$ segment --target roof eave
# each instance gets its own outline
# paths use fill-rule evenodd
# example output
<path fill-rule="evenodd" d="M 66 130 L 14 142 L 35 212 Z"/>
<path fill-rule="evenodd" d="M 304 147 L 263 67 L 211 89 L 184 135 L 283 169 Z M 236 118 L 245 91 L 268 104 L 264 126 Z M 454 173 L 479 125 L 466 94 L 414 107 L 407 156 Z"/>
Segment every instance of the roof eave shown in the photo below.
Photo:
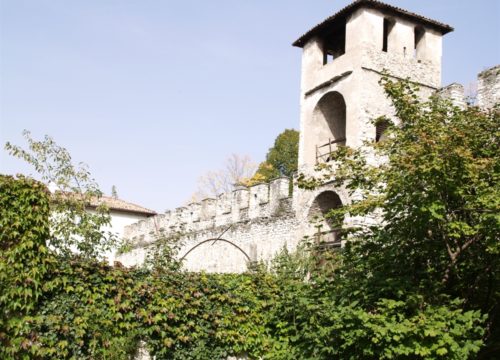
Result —
<path fill-rule="evenodd" d="M 142 215 L 153 216 L 158 215 L 158 213 L 154 211 L 146 210 L 135 210 L 116 207 L 114 207 L 104 204 L 105 205 L 106 205 L 110 212 L 113 211 L 131 214 Z M 90 204 L 86 206 L 89 209 L 95 209 L 101 205 Z"/>
<path fill-rule="evenodd" d="M 302 48 L 309 40 L 320 33 L 324 29 L 331 25 L 332 22 L 341 20 L 351 14 L 358 9 L 362 7 L 380 9 L 397 15 L 401 17 L 408 18 L 414 21 L 416 21 L 425 26 L 436 30 L 444 35 L 454 30 L 454 28 L 448 25 L 425 17 L 391 5 L 386 4 L 376 0 L 357 0 L 345 7 L 323 21 L 304 34 L 291 45 L 293 46 Z"/>

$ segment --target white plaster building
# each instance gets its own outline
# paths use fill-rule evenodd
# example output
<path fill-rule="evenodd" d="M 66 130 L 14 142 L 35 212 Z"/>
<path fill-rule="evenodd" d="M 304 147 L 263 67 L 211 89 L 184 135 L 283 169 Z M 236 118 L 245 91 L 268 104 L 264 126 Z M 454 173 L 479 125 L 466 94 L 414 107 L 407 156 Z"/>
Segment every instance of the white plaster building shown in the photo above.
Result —
<path fill-rule="evenodd" d="M 102 196 L 97 200 L 92 202 L 88 210 L 93 211 L 97 206 L 105 204 L 108 208 L 111 219 L 110 226 L 100 230 L 113 233 L 117 238 L 122 239 L 124 236 L 124 229 L 128 226 L 141 221 L 145 220 L 158 214 L 154 211 L 120 199 L 115 197 Z M 116 255 L 114 250 L 104 255 L 112 265 Z"/>
<path fill-rule="evenodd" d="M 425 97 L 441 89 L 441 66 L 442 36 L 454 29 L 445 24 L 375 0 L 356 0 L 303 35 L 292 44 L 302 50 L 300 114 L 299 171 L 310 174 L 317 163 L 328 161 L 329 152 L 339 146 L 359 147 L 364 140 L 379 141 L 383 128 L 376 129 L 371 120 L 383 115 L 391 116 L 395 111 L 378 82 L 385 71 L 394 79 L 409 79 L 420 86 L 421 96 Z M 239 272 L 245 270 L 249 261 L 271 259 L 284 247 L 293 250 L 304 236 L 313 236 L 317 230 L 310 220 L 350 201 L 346 191 L 327 184 L 314 191 L 304 191 L 295 187 L 291 196 L 289 192 L 289 180 L 282 178 L 267 184 L 261 184 L 220 195 L 217 199 L 208 199 L 155 216 L 126 227 L 123 235 L 132 241 L 134 248 L 131 252 L 121 255 L 116 259 L 128 266 L 142 262 L 148 247 L 155 239 L 155 233 L 161 230 L 171 234 L 180 231 L 182 248 L 180 256 L 184 257 L 186 268 L 194 271 L 203 270 L 214 272 Z M 500 85 L 499 77 L 500 69 L 496 67 L 479 75 L 478 98 L 479 105 L 490 106 L 499 101 Z M 440 90 L 442 94 L 465 106 L 462 87 L 452 86 Z M 337 231 L 324 222 L 322 231 L 330 246 L 341 246 Z"/>
<path fill-rule="evenodd" d="M 132 203 L 123 200 L 116 197 L 103 196 L 96 198 L 92 198 L 89 205 L 86 207 L 86 211 L 90 213 L 95 213 L 95 209 L 103 204 L 109 209 L 110 221 L 109 225 L 100 229 L 102 231 L 106 233 L 111 233 L 119 239 L 124 239 L 124 232 L 127 227 L 140 221 L 146 220 L 158 214 L 154 211 Z M 111 265 L 115 260 L 117 249 L 115 249 L 103 255 Z M 53 182 L 48 184 L 48 190 L 52 193 L 60 192 L 60 188 Z"/>

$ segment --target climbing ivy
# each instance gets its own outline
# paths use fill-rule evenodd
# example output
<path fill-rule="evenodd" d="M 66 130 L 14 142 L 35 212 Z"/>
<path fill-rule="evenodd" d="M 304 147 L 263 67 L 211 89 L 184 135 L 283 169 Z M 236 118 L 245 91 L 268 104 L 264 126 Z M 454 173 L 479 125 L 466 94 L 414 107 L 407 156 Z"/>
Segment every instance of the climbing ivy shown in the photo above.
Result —
<path fill-rule="evenodd" d="M 185 272 L 177 260 L 175 237 L 162 237 L 144 266 L 136 268 L 113 267 L 98 261 L 93 248 L 75 255 L 50 235 L 50 197 L 43 184 L 28 178 L 0 176 L 0 359 L 133 359 L 138 348 L 144 347 L 158 359 L 225 359 L 231 355 L 244 355 L 251 359 L 489 359 L 499 352 L 500 337 L 498 311 L 500 300 L 499 241 L 499 131 L 498 108 L 485 112 L 475 108 L 461 110 L 435 98 L 421 105 L 413 87 L 407 83 L 386 82 L 386 91 L 393 101 L 400 123 L 389 125 L 385 141 L 368 144 L 357 150 L 343 147 L 331 155 L 332 163 L 323 165 L 321 171 L 328 179 L 301 178 L 301 186 L 311 188 L 326 180 L 351 192 L 356 200 L 327 214 L 334 222 L 347 216 L 378 216 L 382 221 L 344 229 L 351 239 L 340 252 L 323 251 L 306 239 L 293 254 L 283 251 L 269 267 L 259 263 L 244 274 L 210 274 Z M 385 160 L 375 166 L 365 160 L 366 151 L 372 151 Z M 90 236 L 90 244 L 102 245 L 100 236 Z M 85 222 L 85 230 L 92 234 L 99 230 Z M 74 173 L 62 167 L 64 176 Z M 328 169 L 336 171 L 328 177 Z"/>
<path fill-rule="evenodd" d="M 45 243 L 48 236 L 48 195 L 43 185 L 30 179 L 0 176 L 0 198 L 2 218 L 0 269 L 1 288 L 0 359 L 130 359 L 142 344 L 158 359 L 224 359 L 230 355 L 245 355 L 252 359 L 357 359 L 406 358 L 417 359 L 448 358 L 465 359 L 478 352 L 482 343 L 483 317 L 478 311 L 463 311 L 456 300 L 436 306 L 418 298 L 402 300 L 381 299 L 369 307 L 336 295 L 339 285 L 331 276 L 341 267 L 343 254 L 327 254 L 311 257 L 307 243 L 294 254 L 282 252 L 270 270 L 261 265 L 244 274 L 212 274 L 184 272 L 170 266 L 134 268 L 111 267 L 105 263 L 83 257 L 63 257 L 47 248 Z"/>

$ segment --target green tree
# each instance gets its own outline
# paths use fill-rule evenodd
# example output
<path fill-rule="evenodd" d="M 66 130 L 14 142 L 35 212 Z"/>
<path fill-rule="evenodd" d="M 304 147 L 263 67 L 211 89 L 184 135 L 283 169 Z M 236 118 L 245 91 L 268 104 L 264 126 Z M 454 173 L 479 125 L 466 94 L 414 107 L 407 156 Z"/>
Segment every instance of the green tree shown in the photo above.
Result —
<path fill-rule="evenodd" d="M 68 151 L 55 143 L 51 137 L 47 136 L 41 141 L 37 141 L 32 138 L 30 132 L 25 130 L 23 134 L 29 144 L 27 149 L 7 142 L 5 148 L 12 155 L 25 161 L 34 167 L 42 182 L 55 190 L 52 194 L 50 204 L 50 230 L 51 234 L 48 245 L 62 255 L 69 256 L 76 251 L 80 256 L 96 258 L 118 245 L 114 234 L 103 229 L 110 224 L 110 217 L 108 208 L 99 201 L 102 193 L 85 164 L 81 163 L 74 165 Z M 94 209 L 89 211 L 90 204 Z"/>
<path fill-rule="evenodd" d="M 494 317 L 498 302 L 498 243 L 493 237 L 498 230 L 498 129 L 498 115 L 471 109 L 463 112 L 437 100 L 418 106 L 409 86 L 389 83 L 387 88 L 395 103 L 402 126 L 391 126 L 387 139 L 372 149 L 386 160 L 378 167 L 369 166 L 363 155 L 366 150 L 340 149 L 332 158 L 340 161 L 333 180 L 359 195 L 356 201 L 342 209 L 353 215 L 379 214 L 380 224 L 349 229 L 353 240 L 340 252 L 322 252 L 312 243 L 305 242 L 293 255 L 285 251 L 276 260 L 271 272 L 266 272 L 258 265 L 246 274 L 209 274 L 178 271 L 175 237 L 168 238 L 150 254 L 151 266 L 127 269 L 109 266 L 89 258 L 57 256 L 45 243 L 54 237 L 49 232 L 49 204 L 52 200 L 43 185 L 28 179 L 0 178 L 0 359 L 128 359 L 142 341 L 157 359 L 225 359 L 230 355 L 247 354 L 250 359 L 474 359 L 486 339 L 489 345 L 482 353 L 485 359 L 494 358 L 498 327 Z M 445 241 L 455 227 L 461 236 L 452 243 L 462 248 L 454 265 Z M 455 183 L 444 188 L 440 184 L 449 184 L 439 163 Z M 477 140 L 466 140 L 466 133 L 476 130 Z M 302 185 L 307 187 L 322 181 L 302 179 Z M 447 204 L 440 214 L 432 204 L 440 202 Z M 449 221 L 457 221 L 458 225 L 447 227 Z M 467 201 L 472 194 L 480 199 Z M 334 219 L 340 214 L 332 211 Z"/>
<path fill-rule="evenodd" d="M 297 171 L 298 163 L 298 154 L 299 132 L 293 129 L 286 129 L 276 137 L 273 147 L 271 147 L 267 153 L 265 161 L 259 164 L 259 166 L 253 177 L 243 182 L 246 185 L 251 185 L 262 182 L 268 182 L 273 179 L 281 176 L 290 177 Z"/>
<path fill-rule="evenodd" d="M 118 198 L 118 194 L 117 189 L 115 185 L 112 185 L 111 196 L 116 199 Z"/>
<path fill-rule="evenodd" d="M 278 170 L 279 175 L 289 177 L 293 175 L 297 171 L 298 161 L 298 154 L 299 132 L 293 129 L 287 129 L 278 135 L 272 148 L 270 148 L 266 156 L 266 162 L 272 165 L 273 168 Z"/>
<path fill-rule="evenodd" d="M 342 264 L 331 276 L 337 280 L 326 285 L 339 301 L 355 301 L 365 314 L 384 313 L 389 317 L 392 311 L 382 310 L 389 305 L 400 307 L 399 315 L 412 322 L 408 314 L 424 316 L 424 312 L 429 311 L 439 319 L 443 307 L 461 313 L 465 322 L 469 316 L 480 322 L 479 313 L 488 315 L 487 323 L 470 338 L 483 334 L 492 352 L 498 351 L 499 335 L 499 320 L 497 315 L 500 301 L 499 239 L 500 233 L 500 153 L 500 123 L 498 107 L 488 112 L 471 106 L 464 111 L 437 97 L 423 103 L 418 100 L 417 89 L 407 82 L 393 82 L 385 79 L 385 89 L 395 108 L 398 121 L 389 126 L 385 140 L 377 143 L 368 141 L 361 149 L 339 148 L 332 156 L 333 162 L 319 165 L 323 171 L 330 170 L 330 175 L 320 179 L 310 179 L 300 176 L 300 185 L 306 188 L 317 186 L 325 181 L 347 188 L 355 200 L 343 207 L 329 212 L 328 217 L 340 224 L 345 215 L 356 216 L 374 216 L 379 219 L 378 224 L 361 224 L 345 229 L 351 238 L 342 255 Z M 467 358 L 477 351 L 480 342 L 470 342 L 465 353 L 452 355 L 452 344 L 424 350 L 427 356 L 448 354 L 449 358 Z M 372 153 L 380 160 L 376 166 L 366 160 L 366 153 Z M 413 347 L 401 349 L 415 355 L 425 355 Z"/>

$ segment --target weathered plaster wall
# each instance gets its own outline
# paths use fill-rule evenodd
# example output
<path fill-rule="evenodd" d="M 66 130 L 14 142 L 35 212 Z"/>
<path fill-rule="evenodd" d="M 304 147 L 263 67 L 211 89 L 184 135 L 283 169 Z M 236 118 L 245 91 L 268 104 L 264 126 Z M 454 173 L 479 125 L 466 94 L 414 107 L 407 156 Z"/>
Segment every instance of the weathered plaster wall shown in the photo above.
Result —
<path fill-rule="evenodd" d="M 387 51 L 383 51 L 383 26 L 385 15 L 378 10 L 362 8 L 352 14 L 346 21 L 346 40 L 345 53 L 327 64 L 323 64 L 323 39 L 316 37 L 304 45 L 302 57 L 301 105 L 301 116 L 299 148 L 299 170 L 310 174 L 316 163 L 316 146 L 324 143 L 326 138 L 316 116 L 318 105 L 323 97 L 332 92 L 341 93 L 346 105 L 346 145 L 353 147 L 361 146 L 362 142 L 375 137 L 375 128 L 371 121 L 381 115 L 391 116 L 393 112 L 392 106 L 379 82 L 384 73 L 393 79 L 408 79 L 420 86 L 422 96 L 427 97 L 441 86 L 441 35 L 430 29 L 424 29 L 423 37 L 414 51 L 414 33 L 416 25 L 402 18 L 392 17 L 394 24 L 388 38 L 389 42 Z"/>
<path fill-rule="evenodd" d="M 124 236 L 124 231 L 127 226 L 137 223 L 139 221 L 147 219 L 149 217 L 146 215 L 135 214 L 114 210 L 110 210 L 111 221 L 110 226 L 101 228 L 102 231 L 109 231 L 113 233 L 118 239 L 122 239 Z M 111 265 L 115 260 L 115 251 L 110 251 L 104 255 Z"/>

